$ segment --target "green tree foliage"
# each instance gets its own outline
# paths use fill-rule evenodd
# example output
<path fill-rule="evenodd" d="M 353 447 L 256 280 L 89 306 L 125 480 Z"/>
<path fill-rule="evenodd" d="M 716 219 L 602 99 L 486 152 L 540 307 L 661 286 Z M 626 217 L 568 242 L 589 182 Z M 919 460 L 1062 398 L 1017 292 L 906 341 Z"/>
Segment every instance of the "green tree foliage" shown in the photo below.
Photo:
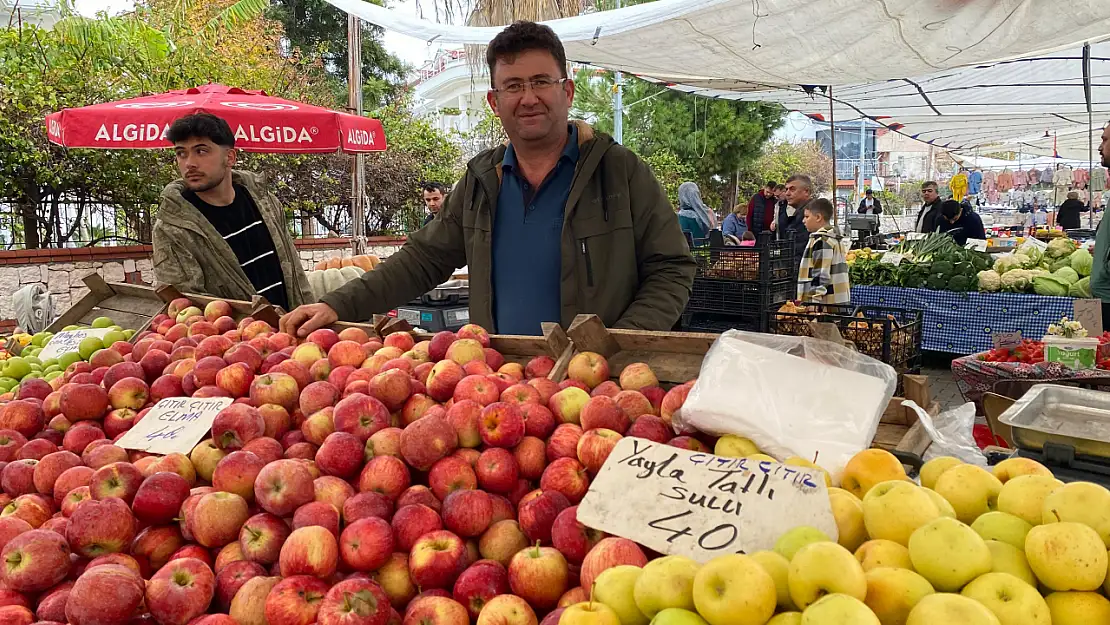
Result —
<path fill-rule="evenodd" d="M 673 207 L 677 207 L 678 188 L 683 182 L 691 180 L 695 177 L 694 169 L 687 163 L 679 158 L 669 150 L 665 148 L 655 151 L 644 159 L 664 188 Z"/>
<path fill-rule="evenodd" d="M 800 173 L 810 175 L 818 192 L 829 189 L 831 185 L 832 167 L 831 158 L 822 152 L 819 145 L 815 142 L 790 143 L 786 142 L 772 142 L 766 144 L 761 155 L 750 164 L 741 169 L 739 185 L 740 197 L 745 198 L 757 193 L 765 182 L 772 181 L 783 184 L 789 176 Z"/>

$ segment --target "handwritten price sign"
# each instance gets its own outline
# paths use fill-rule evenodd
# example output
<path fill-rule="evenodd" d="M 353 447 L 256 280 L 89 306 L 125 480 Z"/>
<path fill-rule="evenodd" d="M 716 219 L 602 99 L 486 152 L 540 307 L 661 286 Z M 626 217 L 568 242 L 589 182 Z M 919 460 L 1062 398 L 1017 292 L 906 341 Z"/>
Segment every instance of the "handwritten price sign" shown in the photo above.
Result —
<path fill-rule="evenodd" d="M 767 461 L 722 457 L 661 445 L 647 439 L 624 437 L 613 450 L 578 508 L 578 520 L 587 526 L 630 539 L 661 553 L 683 555 L 703 563 L 722 554 L 749 553 L 772 548 L 776 540 L 791 528 L 804 525 L 819 528 L 835 540 L 838 534 L 823 475 L 815 470 Z"/>
<path fill-rule="evenodd" d="M 63 331 L 55 334 L 39 354 L 39 358 L 43 360 L 54 358 L 66 353 L 78 351 L 79 344 L 86 338 L 93 337 L 102 339 L 111 330 L 107 328 L 86 328 L 75 330 Z"/>
<path fill-rule="evenodd" d="M 175 398 L 162 399 L 116 443 L 120 447 L 164 455 L 176 452 L 187 454 L 210 432 L 215 416 L 234 401 L 230 398 Z"/>

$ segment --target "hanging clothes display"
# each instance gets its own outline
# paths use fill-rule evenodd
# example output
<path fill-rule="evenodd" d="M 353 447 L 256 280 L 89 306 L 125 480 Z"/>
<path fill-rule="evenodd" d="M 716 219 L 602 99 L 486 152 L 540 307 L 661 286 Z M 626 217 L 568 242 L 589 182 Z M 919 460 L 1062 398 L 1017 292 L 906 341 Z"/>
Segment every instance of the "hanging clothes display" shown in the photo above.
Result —
<path fill-rule="evenodd" d="M 1013 182 L 1014 188 L 1021 189 L 1025 188 L 1028 182 L 1028 176 L 1026 170 L 1019 170 L 1013 173 Z"/>
<path fill-rule="evenodd" d="M 1005 169 L 998 175 L 997 182 L 998 191 L 1007 192 L 1014 188 L 1013 183 L 1013 174 L 1009 169 Z"/>
<path fill-rule="evenodd" d="M 1040 184 L 1053 184 L 1054 178 L 1054 170 L 1050 167 L 1046 167 L 1041 173 L 1039 178 Z"/>
<path fill-rule="evenodd" d="M 983 183 L 986 189 L 989 193 L 993 191 L 997 192 L 997 173 L 993 171 L 988 170 L 984 175 L 984 179 Z"/>
<path fill-rule="evenodd" d="M 952 198 L 957 202 L 962 201 L 967 194 L 968 190 L 968 176 L 966 172 L 961 171 L 952 177 L 949 182 L 949 188 L 952 194 Z"/>
<path fill-rule="evenodd" d="M 1073 184 L 1075 189 L 1085 189 L 1089 180 L 1089 174 L 1088 170 L 1081 168 L 1073 170 Z"/>
<path fill-rule="evenodd" d="M 1102 167 L 1097 167 L 1090 173 L 1090 187 L 1092 191 L 1099 192 L 1104 191 L 1106 187 L 1107 173 L 1106 169 Z"/>
<path fill-rule="evenodd" d="M 973 170 L 968 175 L 968 194 L 973 195 L 977 195 L 980 193 L 983 176 L 982 172 L 978 170 Z"/>

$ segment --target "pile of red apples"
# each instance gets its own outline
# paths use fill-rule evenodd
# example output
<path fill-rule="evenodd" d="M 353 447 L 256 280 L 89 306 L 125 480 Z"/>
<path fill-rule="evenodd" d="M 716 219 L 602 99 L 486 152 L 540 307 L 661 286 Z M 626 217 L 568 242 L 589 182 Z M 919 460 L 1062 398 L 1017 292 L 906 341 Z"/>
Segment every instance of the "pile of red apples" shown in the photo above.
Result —
<path fill-rule="evenodd" d="M 132 344 L 114 344 L 92 364 L 77 361 L 55 383 L 28 379 L 0 411 L 0 625 L 69 623 L 75 625 L 387 625 L 557 625 L 563 607 L 586 600 L 593 581 L 604 569 L 623 564 L 644 565 L 651 554 L 628 539 L 607 536 L 577 522 L 577 505 L 621 436 L 635 436 L 705 452 L 713 441 L 675 434 L 669 420 L 687 396 L 691 383 L 664 390 L 647 364 L 630 364 L 612 381 L 606 358 L 587 352 L 575 355 L 561 384 L 549 379 L 554 363 L 547 355 L 512 363 L 491 347 L 488 332 L 472 324 L 418 343 L 407 332 L 374 339 L 359 327 L 316 330 L 302 342 L 250 317 L 236 321 L 228 302 L 212 301 L 202 311 L 181 298 Z M 186 454 L 151 455 L 114 444 L 161 399 L 181 396 L 234 398 L 234 403 L 215 417 L 210 436 Z"/>

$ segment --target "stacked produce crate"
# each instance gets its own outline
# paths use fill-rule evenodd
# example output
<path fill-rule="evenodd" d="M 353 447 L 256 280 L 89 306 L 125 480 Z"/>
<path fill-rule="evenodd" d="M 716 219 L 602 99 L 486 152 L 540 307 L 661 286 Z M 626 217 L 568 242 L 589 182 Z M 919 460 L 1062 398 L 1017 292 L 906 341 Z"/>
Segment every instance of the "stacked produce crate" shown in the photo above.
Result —
<path fill-rule="evenodd" d="M 796 286 L 796 263 L 791 242 L 773 240 L 771 235 L 763 235 L 754 247 L 721 246 L 696 248 L 692 250 L 697 266 L 695 281 L 689 302 L 683 316 L 683 329 L 688 331 L 721 332 L 732 328 L 753 331 L 767 331 L 766 310 L 794 298 Z"/>

